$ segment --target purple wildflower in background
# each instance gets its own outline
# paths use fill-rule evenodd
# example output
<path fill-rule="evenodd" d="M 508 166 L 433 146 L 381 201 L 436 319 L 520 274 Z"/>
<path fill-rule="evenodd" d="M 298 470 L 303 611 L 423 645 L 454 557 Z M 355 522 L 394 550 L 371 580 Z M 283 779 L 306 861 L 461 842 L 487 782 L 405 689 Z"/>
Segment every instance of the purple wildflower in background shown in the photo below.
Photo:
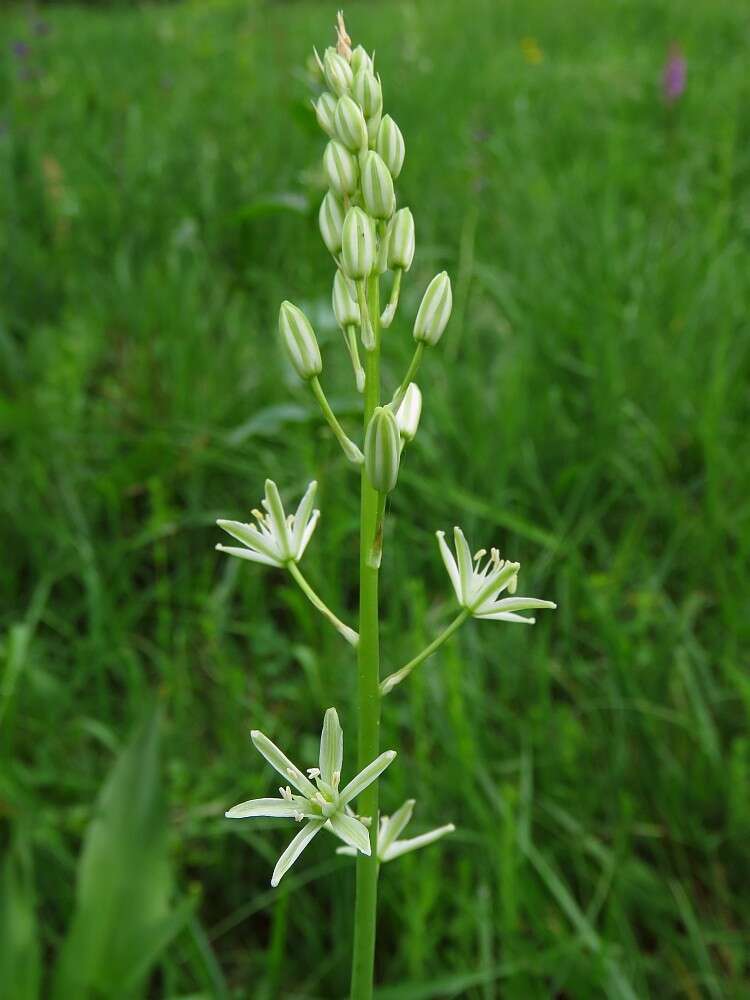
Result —
<path fill-rule="evenodd" d="M 681 98 L 685 91 L 687 82 L 687 61 L 679 43 L 673 43 L 670 47 L 663 71 L 662 78 L 662 95 L 665 102 L 668 106 L 672 106 Z"/>
<path fill-rule="evenodd" d="M 14 56 L 20 60 L 23 60 L 27 58 L 29 54 L 29 47 L 27 43 L 21 40 L 17 40 L 11 44 L 11 50 Z"/>

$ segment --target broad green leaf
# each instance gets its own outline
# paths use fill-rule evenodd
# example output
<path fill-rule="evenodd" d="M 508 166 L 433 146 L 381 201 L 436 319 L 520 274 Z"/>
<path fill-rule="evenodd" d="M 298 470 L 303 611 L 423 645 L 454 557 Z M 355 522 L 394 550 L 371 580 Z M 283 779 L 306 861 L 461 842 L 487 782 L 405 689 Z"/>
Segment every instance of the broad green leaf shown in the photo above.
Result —
<path fill-rule="evenodd" d="M 0 1000 L 35 1000 L 39 997 L 40 975 L 40 959 L 35 908 L 35 896 L 31 858 L 25 843 L 18 839 L 9 847 L 0 872 Z"/>
<path fill-rule="evenodd" d="M 160 714 L 151 710 L 118 758 L 101 791 L 85 837 L 78 868 L 75 912 L 55 970 L 53 995 L 56 1000 L 141 997 L 154 962 L 189 914 L 181 910 L 177 920 L 170 906 L 172 875 L 168 852 L 166 813 L 162 792 L 160 769 Z"/>

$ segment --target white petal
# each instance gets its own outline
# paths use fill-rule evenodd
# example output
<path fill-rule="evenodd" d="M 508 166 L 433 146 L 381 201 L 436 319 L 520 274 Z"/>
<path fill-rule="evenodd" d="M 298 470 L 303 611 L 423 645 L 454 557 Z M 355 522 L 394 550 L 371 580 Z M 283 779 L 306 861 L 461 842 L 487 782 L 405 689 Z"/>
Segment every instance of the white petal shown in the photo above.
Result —
<path fill-rule="evenodd" d="M 296 560 L 299 561 L 304 553 L 317 524 L 320 514 L 320 510 L 315 510 L 313 513 L 302 534 L 301 541 L 296 550 Z"/>
<path fill-rule="evenodd" d="M 459 603 L 462 603 L 461 581 L 457 564 L 453 555 L 445 541 L 445 533 L 437 530 L 436 534 L 441 554 Z"/>
<path fill-rule="evenodd" d="M 310 802 L 299 798 L 295 801 L 275 798 L 261 798 L 246 801 L 234 806 L 224 814 L 228 818 L 272 817 L 295 818 L 300 812 L 304 815 L 315 815 Z"/>
<path fill-rule="evenodd" d="M 454 537 L 461 584 L 461 602 L 465 604 L 469 599 L 471 592 L 471 584 L 473 577 L 473 562 L 470 549 L 462 531 L 457 525 L 454 529 Z"/>
<path fill-rule="evenodd" d="M 310 842 L 323 827 L 325 820 L 321 819 L 315 819 L 309 821 L 304 827 L 293 839 L 280 857 L 273 871 L 271 882 L 272 887 L 276 887 L 283 876 L 293 864 Z"/>
<path fill-rule="evenodd" d="M 329 824 L 332 832 L 347 844 L 365 855 L 369 856 L 371 852 L 369 833 L 363 824 L 355 818 L 342 813 L 337 813 L 329 818 Z"/>
<path fill-rule="evenodd" d="M 290 557 L 292 553 L 291 548 L 291 540 L 286 518 L 278 489 L 274 481 L 268 479 L 265 483 L 265 497 L 263 504 L 268 512 L 271 522 L 272 528 L 285 557 Z"/>
<path fill-rule="evenodd" d="M 381 858 L 407 825 L 411 818 L 416 800 L 411 799 L 405 801 L 399 809 L 386 821 L 382 823 L 378 838 L 378 853 Z"/>
<path fill-rule="evenodd" d="M 333 776 L 336 772 L 340 775 L 343 762 L 343 732 L 335 708 L 329 708 L 325 714 L 323 726 L 321 734 L 319 759 L 320 771 L 322 779 L 329 784 L 333 784 Z"/>
<path fill-rule="evenodd" d="M 486 583 L 481 579 L 470 601 L 474 613 L 486 610 L 487 606 L 495 601 L 500 593 L 514 580 L 520 567 L 520 563 L 506 562 L 499 569 L 490 574 Z"/>
<path fill-rule="evenodd" d="M 318 482 L 312 480 L 308 486 L 306 491 L 300 501 L 294 516 L 292 534 L 293 532 L 293 546 L 295 553 L 299 549 L 305 529 L 309 520 L 313 505 Z"/>
<path fill-rule="evenodd" d="M 277 746 L 260 731 L 254 730 L 251 734 L 251 738 L 256 748 L 262 755 L 282 776 L 285 780 L 293 785 L 308 798 L 313 798 L 318 790 L 309 780 L 283 753 Z"/>
<path fill-rule="evenodd" d="M 276 567 L 281 567 L 282 563 L 276 560 L 247 548 L 242 548 L 227 546 L 220 544 L 216 544 L 216 550 L 245 560 Z"/>
<path fill-rule="evenodd" d="M 216 523 L 223 530 L 244 544 L 275 560 L 279 560 L 279 551 L 269 536 L 262 533 L 258 528 L 253 525 L 230 520 L 219 519 Z"/>
<path fill-rule="evenodd" d="M 395 842 L 390 847 L 386 853 L 381 855 L 381 860 L 385 861 L 389 861 L 404 854 L 432 843 L 455 830 L 455 826 L 451 823 L 422 835 L 409 839 Z"/>
<path fill-rule="evenodd" d="M 527 597 L 512 597 L 499 600 L 483 606 L 476 611 L 477 617 L 483 617 L 498 612 L 505 612 L 544 608 L 556 609 L 557 605 L 553 602 Z"/>
<path fill-rule="evenodd" d="M 494 613 L 483 613 L 474 616 L 482 620 L 505 621 L 532 625 L 535 624 L 535 618 L 527 618 L 521 615 L 509 612 L 496 612 Z"/>
<path fill-rule="evenodd" d="M 336 848 L 336 854 L 341 855 L 345 855 L 353 857 L 356 857 L 359 852 L 355 848 L 347 846 L 341 846 Z"/>
<path fill-rule="evenodd" d="M 342 805 L 347 803 L 353 799 L 370 784 L 386 769 L 396 756 L 396 751 L 386 751 L 380 755 L 349 782 L 340 794 L 339 800 Z"/>

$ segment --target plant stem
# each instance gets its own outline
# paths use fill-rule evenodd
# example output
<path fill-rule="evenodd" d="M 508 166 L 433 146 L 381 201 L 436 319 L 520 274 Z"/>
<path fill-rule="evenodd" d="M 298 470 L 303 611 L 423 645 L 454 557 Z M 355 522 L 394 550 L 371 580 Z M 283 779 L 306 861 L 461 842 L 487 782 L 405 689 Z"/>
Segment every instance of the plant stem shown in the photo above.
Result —
<path fill-rule="evenodd" d="M 390 405 L 395 409 L 400 405 L 411 381 L 412 381 L 420 365 L 424 349 L 424 343 L 420 341 L 417 345 L 409 366 L 402 382 L 392 398 Z"/>
<path fill-rule="evenodd" d="M 305 595 L 317 610 L 321 612 L 341 635 L 353 646 L 358 646 L 358 633 L 352 629 L 340 620 L 320 598 L 310 585 L 295 562 L 289 562 L 288 567 L 289 571 Z"/>
<path fill-rule="evenodd" d="M 430 656 L 460 627 L 470 614 L 467 609 L 463 609 L 456 618 L 424 649 L 400 669 L 386 677 L 380 686 L 381 695 L 387 694 L 394 687 L 403 680 L 419 665 Z"/>
<path fill-rule="evenodd" d="M 355 443 L 348 438 L 333 412 L 317 377 L 315 376 L 309 381 L 313 393 L 320 406 L 324 416 L 341 446 L 347 458 L 354 464 L 361 464 L 363 460 L 362 452 Z"/>
<path fill-rule="evenodd" d="M 376 527 L 378 512 L 378 494 L 369 483 L 363 467 L 361 475 L 360 568 L 360 605 L 358 659 L 358 761 L 360 770 L 379 754 L 380 699 L 379 688 L 379 620 L 378 599 L 379 569 L 370 565 L 368 559 Z M 371 818 L 370 833 L 371 857 L 358 854 L 356 866 L 356 890 L 351 991 L 351 1000 L 371 1000 L 373 992 L 378 870 L 377 849 L 378 809 L 378 784 L 377 780 L 361 793 L 357 801 L 357 812 Z M 379 344 L 379 278 L 376 274 L 370 278 L 368 291 L 370 316 L 375 341 L 374 349 L 366 351 L 365 364 L 364 423 L 366 427 L 380 398 Z"/>

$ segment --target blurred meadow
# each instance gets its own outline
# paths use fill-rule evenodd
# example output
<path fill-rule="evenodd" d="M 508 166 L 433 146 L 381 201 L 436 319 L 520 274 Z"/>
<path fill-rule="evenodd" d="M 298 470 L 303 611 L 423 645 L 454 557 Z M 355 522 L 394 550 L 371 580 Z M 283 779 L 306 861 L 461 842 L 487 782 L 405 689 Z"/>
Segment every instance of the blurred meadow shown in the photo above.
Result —
<path fill-rule="evenodd" d="M 445 337 L 423 366 L 424 417 L 392 501 L 383 567 L 384 673 L 400 665 L 447 622 L 455 607 L 433 533 L 461 523 L 475 546 L 493 544 L 523 564 L 521 591 L 559 602 L 531 628 L 473 622 L 388 698 L 382 744 L 402 749 L 382 788 L 385 811 L 415 796 L 414 832 L 453 820 L 454 836 L 382 870 L 378 955 L 379 1000 L 749 997 L 750 545 L 750 141 L 749 8 L 732 0 L 498 0 L 357 2 L 346 9 L 352 39 L 376 50 L 388 107 L 407 138 L 399 195 L 417 219 L 417 255 L 385 347 L 386 387 L 395 387 L 411 353 L 410 323 L 428 278 L 445 267 L 454 279 L 455 311 Z M 224 820 L 226 807 L 275 788 L 248 735 L 257 726 L 310 765 L 323 709 L 336 703 L 350 748 L 355 740 L 353 655 L 283 574 L 215 554 L 217 516 L 246 518 L 270 475 L 290 500 L 317 477 L 323 519 L 305 558 L 306 572 L 332 607 L 354 621 L 359 488 L 309 396 L 283 360 L 275 329 L 279 301 L 291 297 L 314 317 L 324 354 L 326 390 L 354 433 L 360 405 L 330 309 L 331 266 L 317 231 L 323 140 L 310 109 L 303 67 L 312 47 L 331 43 L 335 3 L 199 2 L 184 5 L 32 8 L 4 4 L 0 16 L 0 855 L 0 998 L 160 998 L 343 998 L 348 985 L 353 867 L 321 836 L 276 891 L 268 882 L 289 825 Z M 688 59 L 685 91 L 665 101 L 661 76 L 673 42 Z"/>

